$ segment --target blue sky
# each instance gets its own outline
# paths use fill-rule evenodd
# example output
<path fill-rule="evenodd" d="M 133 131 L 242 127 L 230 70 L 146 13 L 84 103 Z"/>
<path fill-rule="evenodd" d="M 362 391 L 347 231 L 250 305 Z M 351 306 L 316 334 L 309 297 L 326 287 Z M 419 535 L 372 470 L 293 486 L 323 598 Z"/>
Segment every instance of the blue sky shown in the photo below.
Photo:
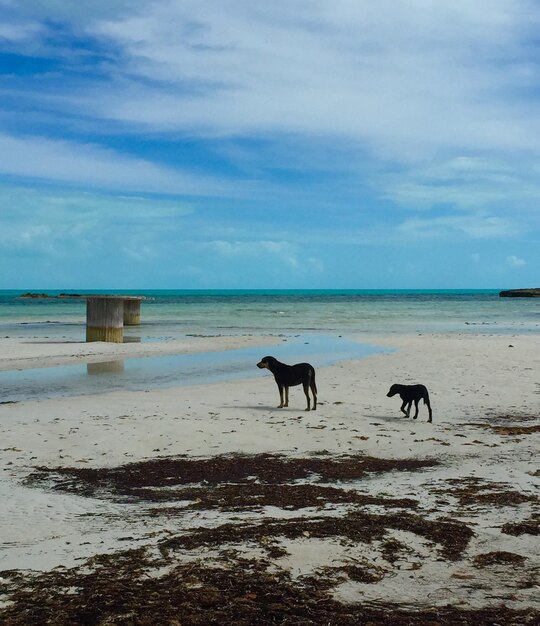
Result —
<path fill-rule="evenodd" d="M 536 0 L 381 0 L 374 2 L 355 0 L 79 0 L 0 0 L 0 288 L 493 288 L 540 286 L 540 6 Z"/>

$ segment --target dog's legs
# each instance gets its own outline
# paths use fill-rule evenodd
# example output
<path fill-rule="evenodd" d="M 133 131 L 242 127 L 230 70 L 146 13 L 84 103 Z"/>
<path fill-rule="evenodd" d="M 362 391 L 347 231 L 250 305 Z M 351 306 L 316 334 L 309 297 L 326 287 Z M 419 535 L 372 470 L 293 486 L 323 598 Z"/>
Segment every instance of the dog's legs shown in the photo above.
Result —
<path fill-rule="evenodd" d="M 415 399 L 414 401 L 415 407 L 415 413 L 413 417 L 413 419 L 415 419 L 416 420 L 418 416 L 418 407 L 419 399 Z"/>
<path fill-rule="evenodd" d="M 284 387 L 278 384 L 279 393 L 280 397 L 280 403 L 277 408 L 283 408 L 284 404 Z"/>
<path fill-rule="evenodd" d="M 428 409 L 429 413 L 429 415 L 428 422 L 432 422 L 432 411 L 430 403 L 429 398 L 424 398 L 424 402 Z"/>
<path fill-rule="evenodd" d="M 303 385 L 303 389 L 306 397 L 307 403 L 306 411 L 309 411 L 310 409 L 310 403 L 309 388 L 309 384 L 306 382 L 304 382 Z"/>
<path fill-rule="evenodd" d="M 407 418 L 409 417 L 410 405 L 411 403 L 404 400 L 403 402 L 400 410 L 404 413 Z"/>
<path fill-rule="evenodd" d="M 310 386 L 313 396 L 313 406 L 312 410 L 316 410 L 317 406 L 317 390 L 314 379 L 310 381 Z"/>
<path fill-rule="evenodd" d="M 289 399 L 289 387 L 286 386 L 284 389 L 285 389 L 285 402 L 283 406 L 286 407 L 288 407 Z"/>

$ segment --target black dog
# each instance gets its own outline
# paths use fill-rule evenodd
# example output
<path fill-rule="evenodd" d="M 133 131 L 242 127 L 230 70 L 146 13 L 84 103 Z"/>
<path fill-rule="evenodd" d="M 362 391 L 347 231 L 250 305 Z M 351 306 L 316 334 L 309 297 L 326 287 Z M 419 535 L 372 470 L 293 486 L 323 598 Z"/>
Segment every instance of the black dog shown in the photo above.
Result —
<path fill-rule="evenodd" d="M 393 384 L 387 394 L 387 397 L 391 397 L 397 394 L 399 394 L 403 402 L 400 410 L 408 417 L 409 417 L 412 402 L 415 402 L 415 413 L 412 419 L 417 419 L 418 413 L 418 404 L 421 399 L 423 399 L 428 408 L 429 416 L 428 422 L 432 422 L 432 411 L 427 388 L 423 385 L 419 384 L 413 385 L 409 385 Z"/>
<path fill-rule="evenodd" d="M 293 365 L 288 365 L 281 362 L 271 356 L 264 356 L 257 365 L 258 368 L 265 368 L 270 370 L 273 374 L 279 390 L 280 398 L 280 404 L 277 408 L 288 407 L 288 399 L 289 387 L 302 384 L 307 400 L 307 406 L 306 410 L 310 411 L 310 403 L 309 388 L 313 395 L 313 410 L 316 410 L 317 402 L 317 390 L 315 382 L 315 369 L 308 363 L 301 363 Z"/>

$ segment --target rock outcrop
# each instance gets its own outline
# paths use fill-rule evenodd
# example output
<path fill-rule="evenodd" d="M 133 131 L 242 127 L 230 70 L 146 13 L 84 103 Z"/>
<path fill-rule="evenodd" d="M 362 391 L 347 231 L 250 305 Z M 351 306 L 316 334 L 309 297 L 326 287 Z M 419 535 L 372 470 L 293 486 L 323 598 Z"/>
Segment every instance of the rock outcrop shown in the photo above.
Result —
<path fill-rule="evenodd" d="M 501 291 L 499 294 L 500 297 L 540 297 L 540 288 L 526 288 L 524 289 L 516 289 Z"/>
<path fill-rule="evenodd" d="M 18 297 L 25 298 L 48 298 L 55 297 L 45 293 L 35 293 L 27 292 Z"/>

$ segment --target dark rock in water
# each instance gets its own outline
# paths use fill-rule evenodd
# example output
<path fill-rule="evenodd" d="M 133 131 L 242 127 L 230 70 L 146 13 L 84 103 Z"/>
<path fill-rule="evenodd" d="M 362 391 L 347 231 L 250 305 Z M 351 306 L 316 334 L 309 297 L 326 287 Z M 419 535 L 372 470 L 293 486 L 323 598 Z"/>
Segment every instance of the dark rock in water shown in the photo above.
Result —
<path fill-rule="evenodd" d="M 501 291 L 499 294 L 500 297 L 540 297 L 540 288 L 527 288 L 525 289 L 517 289 Z"/>
<path fill-rule="evenodd" d="M 48 298 L 55 297 L 45 293 L 34 293 L 28 292 L 23 294 L 19 297 L 24 298 Z"/>

